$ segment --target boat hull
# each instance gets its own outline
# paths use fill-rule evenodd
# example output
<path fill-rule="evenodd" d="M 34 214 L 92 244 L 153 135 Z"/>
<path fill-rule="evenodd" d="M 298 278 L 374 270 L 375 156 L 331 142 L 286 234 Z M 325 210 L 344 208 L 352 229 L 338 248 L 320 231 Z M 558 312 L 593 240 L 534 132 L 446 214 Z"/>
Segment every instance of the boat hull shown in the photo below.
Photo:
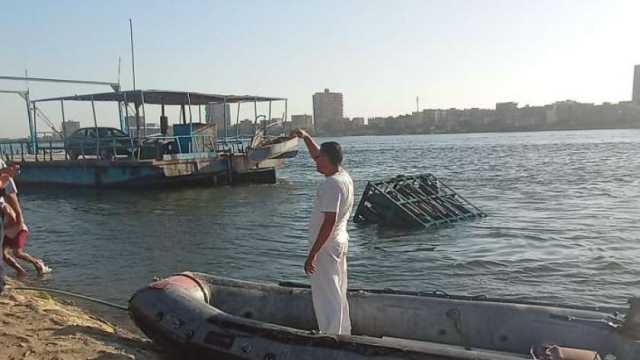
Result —
<path fill-rule="evenodd" d="M 19 185 L 43 185 L 115 188 L 200 184 L 208 185 L 227 184 L 250 182 L 261 183 L 275 183 L 276 166 L 281 165 L 276 162 L 268 162 L 247 164 L 247 157 L 236 157 L 231 160 L 204 157 L 191 159 L 147 160 L 122 160 L 112 161 L 92 159 L 80 160 L 26 161 L 21 163 L 21 174 L 15 178 Z"/>
<path fill-rule="evenodd" d="M 252 161 L 258 161 L 256 162 L 272 159 L 288 159 L 297 156 L 298 138 L 291 138 L 293 139 L 282 140 L 278 142 L 266 145 L 259 146 L 248 151 L 248 158 Z"/>
<path fill-rule="evenodd" d="M 295 287 L 254 283 L 220 278 L 204 274 L 184 273 L 155 283 L 137 292 L 130 301 L 130 315 L 139 328 L 164 348 L 177 350 L 182 358 L 203 358 L 223 355 L 235 359 L 362 359 L 374 357 L 378 359 L 412 359 L 507 360 L 528 359 L 531 346 L 547 343 L 596 350 L 602 354 L 614 354 L 618 360 L 640 359 L 640 345 L 620 335 L 605 320 L 608 314 L 596 311 L 498 302 L 469 298 L 461 299 L 431 295 L 414 295 L 383 291 L 353 290 L 349 293 L 353 329 L 354 336 L 329 336 L 313 330 L 315 322 L 309 289 Z"/>

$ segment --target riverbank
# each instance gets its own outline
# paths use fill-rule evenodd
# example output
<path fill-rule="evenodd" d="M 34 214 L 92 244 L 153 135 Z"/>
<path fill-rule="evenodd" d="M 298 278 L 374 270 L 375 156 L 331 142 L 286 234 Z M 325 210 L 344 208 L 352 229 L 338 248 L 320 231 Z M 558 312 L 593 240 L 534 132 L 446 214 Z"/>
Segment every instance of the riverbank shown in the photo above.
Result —
<path fill-rule="evenodd" d="M 7 278 L 8 287 L 0 297 L 0 350 L 0 359 L 89 359 L 112 360 L 135 359 L 143 360 L 164 359 L 156 350 L 150 341 L 121 329 L 90 313 L 60 299 L 55 299 L 43 292 L 12 290 L 11 287 L 20 286 L 20 284 Z"/>

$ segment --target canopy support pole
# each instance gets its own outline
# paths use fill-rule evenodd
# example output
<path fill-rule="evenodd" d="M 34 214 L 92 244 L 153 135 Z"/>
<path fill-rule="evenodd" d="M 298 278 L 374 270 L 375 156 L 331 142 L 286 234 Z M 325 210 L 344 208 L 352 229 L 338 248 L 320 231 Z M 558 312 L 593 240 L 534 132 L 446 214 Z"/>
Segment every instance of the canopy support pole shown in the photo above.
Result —
<path fill-rule="evenodd" d="M 192 113 L 191 104 L 190 93 L 187 93 L 187 98 L 189 113 L 189 122 L 191 125 L 192 121 Z"/>
<path fill-rule="evenodd" d="M 121 101 L 118 101 L 118 111 L 120 126 L 120 130 L 124 132 L 125 132 L 125 123 L 123 118 L 122 103 Z"/>
<path fill-rule="evenodd" d="M 37 106 L 35 100 L 32 104 L 33 108 L 33 130 L 32 147 L 34 152 L 36 156 L 36 161 L 38 158 L 38 154 L 39 148 L 38 144 L 37 125 Z"/>
<path fill-rule="evenodd" d="M 257 126 L 257 121 L 258 117 L 257 112 L 257 99 L 254 98 L 254 127 Z"/>
<path fill-rule="evenodd" d="M 68 154 L 66 149 L 67 141 L 66 143 L 67 136 L 66 127 L 66 123 L 64 105 L 64 100 L 60 100 L 61 109 L 62 123 L 62 127 L 63 145 L 65 149 L 64 151 L 65 153 L 65 160 L 69 159 L 68 158 Z"/>
<path fill-rule="evenodd" d="M 24 98 L 28 117 L 31 140 L 32 151 L 35 153 L 36 151 L 36 146 L 37 140 L 35 135 L 34 122 L 30 108 L 30 104 L 29 91 L 25 91 Z"/>
<path fill-rule="evenodd" d="M 224 125 L 225 141 L 226 142 L 228 136 L 227 121 L 227 109 L 226 104 L 227 104 L 226 100 L 226 96 L 223 101 L 223 121 Z"/>
<path fill-rule="evenodd" d="M 100 138 L 97 124 L 97 120 L 95 108 L 95 103 L 93 98 L 92 96 L 91 101 L 92 112 L 93 116 L 94 126 L 96 134 L 96 156 L 99 160 L 100 156 Z"/>
<path fill-rule="evenodd" d="M 285 108 L 283 122 L 282 124 L 284 135 L 287 135 L 286 124 L 288 117 L 288 101 L 286 98 L 284 101 L 285 104 Z"/>
<path fill-rule="evenodd" d="M 134 103 L 135 109 L 136 130 L 136 138 L 139 142 L 140 136 L 140 104 L 136 103 Z"/>
<path fill-rule="evenodd" d="M 127 103 L 126 93 L 124 93 L 124 98 L 125 118 L 125 129 L 123 129 L 124 132 L 129 135 L 130 139 L 131 138 L 129 122 L 128 101 Z"/>
<path fill-rule="evenodd" d="M 236 141 L 239 137 L 239 124 L 240 112 L 240 108 L 241 102 L 238 102 L 237 114 L 236 119 Z"/>
<path fill-rule="evenodd" d="M 143 133 L 143 137 L 146 137 L 146 117 L 145 104 L 144 93 L 141 89 L 140 94 L 141 92 L 142 111 L 142 117 Z"/>

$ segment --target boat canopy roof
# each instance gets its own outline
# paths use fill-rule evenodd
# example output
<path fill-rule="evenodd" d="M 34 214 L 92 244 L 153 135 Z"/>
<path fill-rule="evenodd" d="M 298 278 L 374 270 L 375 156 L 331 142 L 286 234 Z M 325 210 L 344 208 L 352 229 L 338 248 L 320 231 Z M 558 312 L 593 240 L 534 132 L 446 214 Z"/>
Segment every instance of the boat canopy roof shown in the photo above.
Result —
<path fill-rule="evenodd" d="M 32 102 L 41 102 L 66 100 L 71 101 L 95 101 L 124 102 L 140 104 L 173 105 L 205 105 L 211 103 L 231 103 L 254 102 L 285 101 L 285 98 L 270 97 L 247 95 L 231 95 L 209 94 L 195 92 L 152 90 L 130 90 L 126 91 L 87 94 L 41 99 L 35 100 Z"/>

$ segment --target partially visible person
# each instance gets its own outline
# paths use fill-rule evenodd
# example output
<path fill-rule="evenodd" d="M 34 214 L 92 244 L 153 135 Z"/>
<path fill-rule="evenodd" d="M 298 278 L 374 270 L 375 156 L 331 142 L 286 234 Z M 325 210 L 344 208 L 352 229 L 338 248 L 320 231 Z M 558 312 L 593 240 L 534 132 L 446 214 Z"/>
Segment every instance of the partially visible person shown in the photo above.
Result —
<path fill-rule="evenodd" d="M 0 183 L 3 195 L 0 199 L 0 211 L 3 217 L 2 257 L 5 263 L 16 270 L 18 277 L 24 277 L 27 273 L 17 261 L 16 258 L 30 262 L 36 269 L 39 274 L 43 274 L 52 271 L 44 263 L 41 259 L 30 255 L 24 251 L 29 232 L 28 228 L 25 223 L 21 207 L 17 195 L 17 188 L 12 178 L 7 176 L 11 174 L 15 175 L 20 169 L 16 166 L 12 166 L 10 171 L 6 174 L 0 175 L 4 177 L 4 183 Z M 0 167 L 5 163 L 0 162 Z"/>
<path fill-rule="evenodd" d="M 6 202 L 1 205 L 4 216 L 4 236 L 2 246 L 3 259 L 5 263 L 14 269 L 17 273 L 18 277 L 24 277 L 27 273 L 17 261 L 15 258 L 26 261 L 32 264 L 40 275 L 50 272 L 50 268 L 46 266 L 42 260 L 25 252 L 25 248 L 29 233 L 29 229 L 14 209 L 14 206 L 19 207 L 19 203 L 15 202 L 13 207 Z M 7 199 L 10 199 L 15 194 L 10 194 Z"/>
<path fill-rule="evenodd" d="M 9 175 L 5 174 L 0 174 L 0 198 L 2 198 L 3 192 L 4 187 L 10 179 Z M 2 266 L 0 264 L 0 294 L 2 294 L 5 286 L 4 275 L 4 271 Z M 0 210 L 0 239 L 4 239 L 4 215 Z"/>
<path fill-rule="evenodd" d="M 2 201 L 4 197 L 5 193 L 5 188 L 12 180 L 12 176 L 16 176 L 15 175 L 20 167 L 15 166 L 11 167 L 6 167 L 6 165 L 2 159 L 0 159 L 0 201 Z M 0 210 L 0 239 L 4 239 L 4 213 Z M 4 271 L 2 266 L 0 264 L 0 295 L 3 291 L 5 286 L 4 275 Z"/>

